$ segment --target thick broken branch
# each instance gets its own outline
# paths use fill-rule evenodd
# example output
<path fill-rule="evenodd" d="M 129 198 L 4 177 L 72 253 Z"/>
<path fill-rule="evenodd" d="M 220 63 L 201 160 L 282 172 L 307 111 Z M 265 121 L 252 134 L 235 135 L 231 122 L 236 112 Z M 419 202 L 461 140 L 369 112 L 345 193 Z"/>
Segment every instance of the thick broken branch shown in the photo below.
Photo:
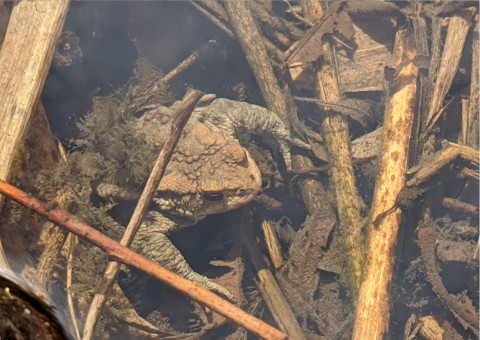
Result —
<path fill-rule="evenodd" d="M 405 65 L 398 73 L 391 85 L 390 91 L 391 95 L 385 116 L 382 153 L 379 157 L 379 172 L 376 182 L 371 213 L 372 222 L 387 209 L 395 204 L 399 193 L 404 186 L 408 155 L 415 105 L 417 85 L 418 67 L 411 62 Z M 388 213 L 376 226 L 371 226 L 367 250 L 366 265 L 358 299 L 353 339 L 383 339 L 388 329 L 390 311 L 390 298 L 388 291 L 393 275 L 396 242 L 401 219 L 401 210 L 397 208 Z M 406 29 L 399 29 L 396 36 L 393 67 L 397 67 L 406 61 L 414 59 L 415 54 L 407 44 L 408 38 Z"/>

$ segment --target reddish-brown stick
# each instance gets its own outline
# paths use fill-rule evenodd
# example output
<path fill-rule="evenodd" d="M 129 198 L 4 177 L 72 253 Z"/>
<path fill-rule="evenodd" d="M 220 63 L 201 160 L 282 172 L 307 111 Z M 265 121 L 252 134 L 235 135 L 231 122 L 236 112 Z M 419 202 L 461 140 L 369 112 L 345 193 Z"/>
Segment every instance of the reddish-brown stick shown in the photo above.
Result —
<path fill-rule="evenodd" d="M 8 197 L 30 209 L 54 223 L 88 241 L 105 251 L 111 259 L 138 269 L 181 292 L 196 301 L 206 306 L 254 333 L 266 339 L 287 339 L 286 335 L 275 328 L 249 314 L 194 282 L 188 280 L 166 269 L 125 247 L 89 226 L 83 223 L 63 209 L 45 204 L 23 191 L 4 181 L 0 180 L 0 193 Z"/>

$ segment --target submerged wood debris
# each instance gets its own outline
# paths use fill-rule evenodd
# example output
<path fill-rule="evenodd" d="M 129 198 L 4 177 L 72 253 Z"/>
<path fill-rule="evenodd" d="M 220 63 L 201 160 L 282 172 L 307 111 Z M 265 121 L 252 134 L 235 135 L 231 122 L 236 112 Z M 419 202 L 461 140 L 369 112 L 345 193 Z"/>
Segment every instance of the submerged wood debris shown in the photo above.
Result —
<path fill-rule="evenodd" d="M 101 200 L 92 188 L 100 181 L 112 183 L 138 195 L 150 173 L 159 149 L 146 148 L 145 136 L 130 128 L 134 119 L 157 106 L 171 104 L 191 87 L 226 98 L 259 104 L 277 113 L 295 137 L 308 143 L 312 150 L 292 149 L 293 171 L 288 172 L 277 150 L 260 138 L 244 137 L 241 141 L 262 171 L 263 191 L 247 208 L 211 218 L 177 232 L 171 237 L 195 270 L 232 291 L 238 306 L 274 325 L 294 339 L 365 339 L 376 338 L 433 339 L 441 335 L 445 340 L 478 337 L 478 287 L 479 47 L 478 2 L 376 2 L 368 3 L 333 1 L 230 1 L 202 0 L 188 2 L 72 3 L 49 77 L 39 104 L 28 104 L 33 117 L 24 142 L 16 146 L 16 157 L 7 174 L 0 174 L 28 192 L 61 207 L 118 241 L 133 210 L 132 203 Z M 69 310 L 72 333 L 82 334 L 88 308 L 101 281 L 108 257 L 86 242 L 67 242 L 65 232 L 5 199 L 0 216 L 0 237 L 9 265 L 50 296 L 58 310 Z M 95 329 L 94 338 L 164 338 L 248 339 L 249 333 L 220 316 L 149 278 L 141 287 L 114 286 Z M 101 75 L 85 80 L 84 91 L 65 89 L 75 100 L 64 106 L 51 103 L 55 83 L 74 74 L 74 85 L 85 72 Z M 0 2 L 0 45 L 9 19 L 15 20 L 13 4 Z M 21 130 L 9 125 L 8 113 L 0 111 L 0 142 L 7 143 L 7 132 Z M 64 121 L 66 115 L 78 116 L 66 132 L 55 126 L 55 120 Z M 95 62 L 109 47 L 121 51 L 108 57 L 107 63 Z M 87 29 L 75 21 L 87 12 L 93 18 Z M 56 146 L 48 121 L 54 134 L 61 136 L 66 151 Z M 125 40 L 112 41 L 112 29 Z M 111 9 L 119 10 L 115 21 L 111 20 Z M 120 58 L 122 67 L 113 67 Z"/>

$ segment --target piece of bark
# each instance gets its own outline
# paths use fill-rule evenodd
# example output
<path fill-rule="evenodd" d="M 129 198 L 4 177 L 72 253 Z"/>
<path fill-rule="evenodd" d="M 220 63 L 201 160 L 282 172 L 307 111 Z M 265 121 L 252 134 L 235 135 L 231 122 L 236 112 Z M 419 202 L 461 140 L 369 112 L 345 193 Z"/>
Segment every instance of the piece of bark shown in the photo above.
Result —
<path fill-rule="evenodd" d="M 61 0 L 59 1 L 23 1 L 16 4 L 12 12 L 0 55 L 0 102 L 2 106 L 0 112 L 0 179 L 6 180 L 10 178 L 11 166 L 17 151 L 29 126 L 31 117 L 47 75 L 55 50 L 55 43 L 61 32 L 68 8 L 69 0 Z M 8 267 L 1 244 L 0 245 L 0 266 Z M 3 202 L 3 196 L 0 195 L 0 210 Z"/>
<path fill-rule="evenodd" d="M 262 222 L 262 228 L 264 235 L 266 245 L 269 252 L 272 263 L 277 270 L 283 266 L 284 262 L 279 241 L 275 231 L 270 221 L 266 220 Z"/>
<path fill-rule="evenodd" d="M 355 162 L 364 162 L 368 161 L 377 157 L 380 151 L 381 142 L 381 138 L 383 134 L 383 127 L 379 127 L 379 128 L 352 141 L 351 145 L 352 147 L 352 156 Z"/>
<path fill-rule="evenodd" d="M 469 8 L 460 11 L 450 19 L 447 36 L 445 41 L 440 68 L 437 76 L 432 98 L 430 104 L 427 120 L 427 129 L 431 128 L 436 122 L 441 115 L 444 101 L 446 95 L 450 89 L 458 69 L 467 34 L 469 30 L 471 22 L 475 9 L 473 8 Z"/>
<path fill-rule="evenodd" d="M 379 157 L 379 171 L 375 187 L 372 207 L 370 216 L 373 221 L 388 208 L 394 206 L 398 195 L 405 183 L 405 173 L 407 165 L 409 145 L 415 107 L 417 84 L 418 67 L 411 62 L 400 69 L 396 78 L 392 81 L 390 89 L 390 97 L 385 116 L 382 151 Z M 370 226 L 367 255 L 365 268 L 356 309 L 356 319 L 352 338 L 356 340 L 365 339 L 379 339 L 384 338 L 387 332 L 390 318 L 390 306 L 389 285 L 393 276 L 395 249 L 401 218 L 401 210 L 397 208 L 384 216 L 376 226 Z M 395 40 L 395 47 L 392 67 L 396 68 L 407 60 L 414 60 L 415 54 L 411 47 L 407 45 L 408 32 L 404 29 L 399 28 Z"/>
<path fill-rule="evenodd" d="M 339 73 L 339 83 L 342 92 L 360 92 L 383 91 L 384 85 L 384 68 L 390 64 L 391 58 L 392 43 L 394 39 L 395 32 L 392 23 L 392 18 L 386 17 L 380 17 L 375 20 L 370 19 L 364 20 L 354 20 L 353 25 L 355 33 L 354 40 L 357 46 L 351 55 L 340 53 L 337 54 Z M 377 28 L 381 26 L 381 31 Z"/>

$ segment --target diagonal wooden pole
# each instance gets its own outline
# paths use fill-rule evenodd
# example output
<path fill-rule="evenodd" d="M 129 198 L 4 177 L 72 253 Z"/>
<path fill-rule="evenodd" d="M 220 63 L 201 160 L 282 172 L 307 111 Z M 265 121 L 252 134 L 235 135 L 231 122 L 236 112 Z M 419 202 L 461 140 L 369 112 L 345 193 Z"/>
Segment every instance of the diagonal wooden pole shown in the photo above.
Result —
<path fill-rule="evenodd" d="M 63 209 L 51 206 L 41 202 L 30 195 L 0 179 L 0 193 L 12 199 L 74 234 L 88 241 L 107 252 L 109 258 L 142 271 L 215 311 L 265 339 L 279 340 L 286 339 L 286 335 L 278 330 L 242 310 L 196 283 L 186 279 L 170 271 L 147 259 L 80 221 Z"/>
<path fill-rule="evenodd" d="M 129 247 L 140 225 L 150 203 L 159 185 L 172 154 L 177 144 L 183 130 L 197 103 L 203 95 L 200 91 L 194 90 L 190 90 L 184 97 L 182 103 L 178 109 L 177 114 L 172 124 L 170 137 L 163 146 L 158 156 L 148 180 L 122 238 L 120 244 L 124 246 Z M 113 285 L 120 269 L 120 264 L 112 260 L 107 266 L 100 286 L 92 301 L 85 323 L 82 340 L 88 340 L 92 338 L 95 326 L 101 311 L 106 301 L 106 295 Z"/>

